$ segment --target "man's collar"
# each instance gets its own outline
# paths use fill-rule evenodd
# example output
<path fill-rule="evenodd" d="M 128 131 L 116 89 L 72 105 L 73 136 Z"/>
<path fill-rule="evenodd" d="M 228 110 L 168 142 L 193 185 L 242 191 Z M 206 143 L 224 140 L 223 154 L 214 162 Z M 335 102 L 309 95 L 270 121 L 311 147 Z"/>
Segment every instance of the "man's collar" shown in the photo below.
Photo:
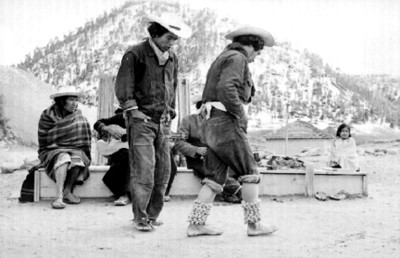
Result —
<path fill-rule="evenodd" d="M 243 46 L 239 43 L 234 42 L 234 43 L 229 44 L 226 48 L 228 50 L 235 50 L 241 53 L 246 57 L 248 57 L 247 51 L 245 50 Z"/>

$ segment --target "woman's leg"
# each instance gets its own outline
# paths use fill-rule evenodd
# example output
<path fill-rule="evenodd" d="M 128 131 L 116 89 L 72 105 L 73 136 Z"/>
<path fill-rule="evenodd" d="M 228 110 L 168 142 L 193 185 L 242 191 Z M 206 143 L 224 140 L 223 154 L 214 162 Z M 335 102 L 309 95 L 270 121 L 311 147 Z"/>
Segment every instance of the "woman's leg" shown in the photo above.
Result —
<path fill-rule="evenodd" d="M 63 201 L 63 192 L 65 180 L 66 180 L 67 170 L 69 163 L 65 163 L 67 164 L 64 164 L 55 169 L 54 176 L 55 174 L 56 188 L 56 200 L 53 202 L 52 207 L 56 209 L 60 209 L 65 208 L 65 204 Z"/>

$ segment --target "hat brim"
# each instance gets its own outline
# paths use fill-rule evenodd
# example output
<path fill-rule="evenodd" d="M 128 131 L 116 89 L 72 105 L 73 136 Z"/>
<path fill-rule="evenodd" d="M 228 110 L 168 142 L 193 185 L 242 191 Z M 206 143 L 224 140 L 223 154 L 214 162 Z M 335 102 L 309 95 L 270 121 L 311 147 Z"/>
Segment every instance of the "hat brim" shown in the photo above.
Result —
<path fill-rule="evenodd" d="M 252 35 L 260 37 L 264 42 L 264 46 L 272 47 L 275 43 L 275 41 L 272 35 L 267 31 L 263 29 L 255 27 L 244 27 L 237 29 L 227 34 L 224 38 L 232 40 L 235 38 L 239 36 L 248 35 Z"/>
<path fill-rule="evenodd" d="M 51 95 L 50 98 L 53 99 L 60 97 L 70 96 L 75 97 L 82 97 L 82 94 L 81 93 L 73 92 L 64 92 L 60 93 L 56 93 Z"/>
<path fill-rule="evenodd" d="M 148 16 L 148 20 L 149 24 L 154 22 L 159 24 L 170 32 L 174 34 L 180 38 L 188 38 L 191 36 L 192 32 L 190 28 L 185 24 L 183 22 L 179 22 L 175 20 L 171 20 L 164 18 L 156 17 L 152 16 Z"/>

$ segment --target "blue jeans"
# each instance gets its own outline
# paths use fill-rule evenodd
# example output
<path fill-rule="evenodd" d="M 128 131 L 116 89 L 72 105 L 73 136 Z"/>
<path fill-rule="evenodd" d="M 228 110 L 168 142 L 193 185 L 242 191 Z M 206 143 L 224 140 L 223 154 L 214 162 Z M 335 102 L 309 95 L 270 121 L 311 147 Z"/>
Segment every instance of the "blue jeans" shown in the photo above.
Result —
<path fill-rule="evenodd" d="M 259 174 L 257 162 L 255 160 L 247 137 L 246 128 L 247 124 L 246 121 L 242 121 L 235 118 L 226 112 L 215 109 L 212 109 L 210 118 L 202 123 L 199 129 L 199 136 L 202 142 L 208 146 L 207 155 L 205 161 L 206 177 L 221 185 L 225 184 L 228 178 L 229 172 L 228 167 L 232 169 L 236 177 L 254 174 L 258 175 Z"/>
<path fill-rule="evenodd" d="M 129 111 L 126 115 L 127 125 L 127 130 L 129 146 L 129 162 L 131 174 L 131 184 L 132 206 L 133 213 L 135 217 L 135 222 L 144 222 L 157 219 L 164 205 L 164 196 L 171 170 L 169 141 L 170 129 L 170 125 L 166 122 L 156 123 L 150 120 L 145 121 L 141 119 L 132 117 Z"/>

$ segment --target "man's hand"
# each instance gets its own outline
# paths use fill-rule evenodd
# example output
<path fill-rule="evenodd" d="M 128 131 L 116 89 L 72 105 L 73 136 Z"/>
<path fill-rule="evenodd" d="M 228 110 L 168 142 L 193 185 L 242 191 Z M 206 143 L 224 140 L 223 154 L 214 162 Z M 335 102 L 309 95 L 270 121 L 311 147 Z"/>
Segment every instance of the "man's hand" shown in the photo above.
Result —
<path fill-rule="evenodd" d="M 205 156 L 207 153 L 207 147 L 198 147 L 196 151 L 196 155 L 197 154 L 201 156 Z"/>
<path fill-rule="evenodd" d="M 112 124 L 113 125 L 104 126 L 102 130 L 106 131 L 109 135 L 116 139 L 120 139 L 125 133 L 126 135 L 126 129 L 123 128 L 118 125 Z"/>
<path fill-rule="evenodd" d="M 150 117 L 146 115 L 142 112 L 137 109 L 132 109 L 134 110 L 129 110 L 129 111 L 133 118 L 137 118 L 145 121 L 150 120 L 151 120 L 151 117 Z"/>

